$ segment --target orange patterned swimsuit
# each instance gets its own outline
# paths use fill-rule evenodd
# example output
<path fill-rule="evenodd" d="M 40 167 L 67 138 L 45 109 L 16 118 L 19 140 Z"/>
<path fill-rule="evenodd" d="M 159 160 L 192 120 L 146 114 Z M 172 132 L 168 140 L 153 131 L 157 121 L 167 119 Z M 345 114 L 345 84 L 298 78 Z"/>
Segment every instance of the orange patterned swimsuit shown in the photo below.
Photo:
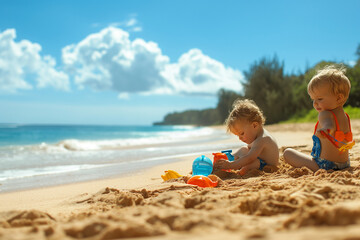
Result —
<path fill-rule="evenodd" d="M 340 129 L 338 121 L 334 113 L 330 111 L 333 115 L 336 125 L 336 130 L 334 136 L 330 135 L 328 129 L 328 132 L 321 131 L 321 134 L 325 136 L 336 148 L 338 148 L 340 154 L 347 150 L 352 148 L 355 143 L 352 135 L 351 128 L 350 119 L 347 113 L 345 113 L 348 119 L 349 128 L 349 132 L 345 133 L 342 131 Z M 319 168 L 328 170 L 330 169 L 337 170 L 349 167 L 351 162 L 342 163 L 338 163 L 330 161 L 320 158 L 321 152 L 321 143 L 319 138 L 315 135 L 319 122 L 319 120 L 315 126 L 314 134 L 312 138 L 313 140 L 313 146 L 311 155 L 316 163 L 318 164 Z"/>

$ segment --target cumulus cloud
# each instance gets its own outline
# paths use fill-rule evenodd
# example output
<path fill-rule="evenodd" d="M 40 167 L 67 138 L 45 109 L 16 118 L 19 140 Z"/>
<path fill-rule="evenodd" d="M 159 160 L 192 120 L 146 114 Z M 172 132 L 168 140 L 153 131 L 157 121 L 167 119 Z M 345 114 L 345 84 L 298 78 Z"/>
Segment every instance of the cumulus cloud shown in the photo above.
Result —
<path fill-rule="evenodd" d="M 129 40 L 129 33 L 121 29 L 113 27 L 108 27 L 97 33 L 90 35 L 77 44 L 70 45 L 63 48 L 62 53 L 63 61 L 66 71 L 74 76 L 74 81 L 80 88 L 89 87 L 95 90 L 114 90 L 120 93 L 121 97 L 127 96 L 128 93 L 161 94 L 172 94 L 176 93 L 195 94 L 207 94 L 214 95 L 221 88 L 231 89 L 237 91 L 241 90 L 241 86 L 240 81 L 244 78 L 240 71 L 224 66 L 224 64 L 205 55 L 199 49 L 192 49 L 182 55 L 177 62 L 171 63 L 169 57 L 163 54 L 161 50 L 156 43 L 141 39 Z"/>
<path fill-rule="evenodd" d="M 56 60 L 50 56 L 40 56 L 41 47 L 38 43 L 33 43 L 27 40 L 22 40 L 19 42 L 15 42 L 16 32 L 14 29 L 10 29 L 0 32 L 0 91 L 15 92 L 20 89 L 33 89 L 32 81 L 37 82 L 37 87 L 41 88 L 46 87 L 52 87 L 63 90 L 69 90 L 69 82 L 68 75 L 61 71 L 56 70 Z"/>
<path fill-rule="evenodd" d="M 76 84 L 81 87 L 88 86 L 96 90 L 105 90 L 112 89 L 121 92 L 144 92 L 153 90 L 162 87 L 167 83 L 160 73 L 169 61 L 168 57 L 162 55 L 161 51 L 155 43 L 151 42 L 146 42 L 140 38 L 130 42 L 128 33 L 120 29 L 109 27 L 98 33 L 90 35 L 78 44 L 67 46 L 63 49 L 63 62 L 68 72 L 74 74 Z"/>
<path fill-rule="evenodd" d="M 180 57 L 177 63 L 167 65 L 162 74 L 171 84 L 176 92 L 191 94 L 193 93 L 202 94 L 215 94 L 220 88 L 231 89 L 235 91 L 240 91 L 242 88 L 240 81 L 244 78 L 241 72 L 233 69 L 229 67 L 225 67 L 224 64 L 209 57 L 203 54 L 201 50 L 197 49 L 192 49 Z"/>

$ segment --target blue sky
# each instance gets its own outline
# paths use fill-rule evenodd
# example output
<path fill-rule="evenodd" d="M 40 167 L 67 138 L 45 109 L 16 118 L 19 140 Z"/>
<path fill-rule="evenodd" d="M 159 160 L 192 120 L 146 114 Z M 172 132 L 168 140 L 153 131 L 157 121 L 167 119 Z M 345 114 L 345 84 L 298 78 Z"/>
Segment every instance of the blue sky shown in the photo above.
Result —
<path fill-rule="evenodd" d="M 139 1 L 51 0 L 31 1 L 1 0 L 0 5 L 0 123 L 79 124 L 149 124 L 163 119 L 164 115 L 170 112 L 191 109 L 214 108 L 217 103 L 216 93 L 221 87 L 240 92 L 242 88 L 241 83 L 251 64 L 263 57 L 272 57 L 276 54 L 284 64 L 287 73 L 298 73 L 322 60 L 341 61 L 351 65 L 356 59 L 355 52 L 360 40 L 360 1 L 236 1 L 187 0 L 179 1 Z"/>

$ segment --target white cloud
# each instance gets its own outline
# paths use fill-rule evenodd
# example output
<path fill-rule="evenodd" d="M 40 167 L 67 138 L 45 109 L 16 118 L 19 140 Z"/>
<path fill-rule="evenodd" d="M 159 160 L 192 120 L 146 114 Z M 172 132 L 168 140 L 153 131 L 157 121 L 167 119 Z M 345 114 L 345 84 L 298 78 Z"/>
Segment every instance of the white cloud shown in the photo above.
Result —
<path fill-rule="evenodd" d="M 143 30 L 139 22 L 136 17 L 136 14 L 132 14 L 129 19 L 126 20 L 121 22 L 114 22 L 109 24 L 109 27 L 120 28 L 122 28 L 130 32 L 140 32 Z"/>
<path fill-rule="evenodd" d="M 198 49 L 192 49 L 181 56 L 177 63 L 167 65 L 166 70 L 161 73 L 171 84 L 174 88 L 176 92 L 191 94 L 216 94 L 217 91 L 222 88 L 229 89 L 236 91 L 240 91 L 242 88 L 240 82 L 244 77 L 242 73 L 229 67 L 225 67 L 224 64 L 205 55 Z"/>
<path fill-rule="evenodd" d="M 108 27 L 97 33 L 90 35 L 80 42 L 63 48 L 63 62 L 68 72 L 74 75 L 75 82 L 80 88 L 87 87 L 97 90 L 114 90 L 120 93 L 120 96 L 128 96 L 123 93 L 166 94 L 183 93 L 190 94 L 207 94 L 214 95 L 221 88 L 231 89 L 237 91 L 241 90 L 240 80 L 244 78 L 240 71 L 225 66 L 220 62 L 213 59 L 205 55 L 198 49 L 193 49 L 182 55 L 176 63 L 170 63 L 169 57 L 162 54 L 161 50 L 155 42 L 147 42 L 142 39 L 136 39 L 132 41 L 129 38 L 129 33 L 118 28 Z"/>
<path fill-rule="evenodd" d="M 127 21 L 126 21 L 125 25 L 128 27 L 131 27 L 136 25 L 137 23 L 137 19 L 133 17 L 131 18 Z"/>
<path fill-rule="evenodd" d="M 142 31 L 142 27 L 135 27 L 131 30 L 134 32 L 141 32 Z"/>
<path fill-rule="evenodd" d="M 14 29 L 9 29 L 2 32 L 0 32 L 0 91 L 15 92 L 20 89 L 29 89 L 33 88 L 31 81 L 36 81 L 39 88 L 48 87 L 48 86 L 63 90 L 69 90 L 69 81 L 68 77 L 65 73 L 55 69 L 56 63 L 54 59 L 50 56 L 40 56 L 41 47 L 39 44 L 31 42 L 27 40 L 22 40 L 19 42 L 15 42 L 16 32 Z"/>
<path fill-rule="evenodd" d="M 96 90 L 105 90 L 112 89 L 119 92 L 144 92 L 153 90 L 166 85 L 166 81 L 161 77 L 160 73 L 169 61 L 167 57 L 162 55 L 161 51 L 155 43 L 151 42 L 146 42 L 140 39 L 130 41 L 128 33 L 120 29 L 109 27 L 98 33 L 90 35 L 78 44 L 68 46 L 63 49 L 63 61 L 67 70 L 75 75 L 75 83 L 81 87 L 88 86 Z"/>

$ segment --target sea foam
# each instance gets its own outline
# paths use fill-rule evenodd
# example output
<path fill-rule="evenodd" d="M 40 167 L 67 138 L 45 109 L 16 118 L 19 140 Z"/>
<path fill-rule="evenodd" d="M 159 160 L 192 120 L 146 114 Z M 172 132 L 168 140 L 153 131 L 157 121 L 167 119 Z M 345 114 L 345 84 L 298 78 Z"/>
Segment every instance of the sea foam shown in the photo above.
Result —
<path fill-rule="evenodd" d="M 55 144 L 49 144 L 43 143 L 39 145 L 39 149 L 47 151 L 60 151 L 64 150 L 75 151 L 85 151 L 108 150 L 113 150 L 120 149 L 124 147 L 132 147 L 144 145 L 149 145 L 187 141 L 190 139 L 205 137 L 214 134 L 214 130 L 211 128 L 201 128 L 199 129 L 195 129 L 191 131 L 183 131 L 161 132 L 157 134 L 157 136 L 150 137 L 134 138 L 119 139 L 101 140 L 89 140 L 67 139 L 59 142 Z M 179 129 L 185 129 L 185 127 L 179 127 Z M 190 129 L 194 127 L 186 127 Z"/>

